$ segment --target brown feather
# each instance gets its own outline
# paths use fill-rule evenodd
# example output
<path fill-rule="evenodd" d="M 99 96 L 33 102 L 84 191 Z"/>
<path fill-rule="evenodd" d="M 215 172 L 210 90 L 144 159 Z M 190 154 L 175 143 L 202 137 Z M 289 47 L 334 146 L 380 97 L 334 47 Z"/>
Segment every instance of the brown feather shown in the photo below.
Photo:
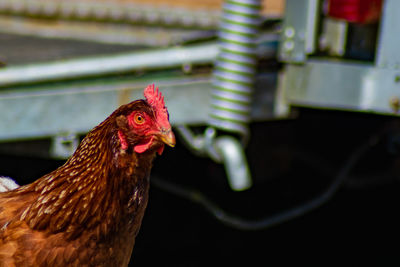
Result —
<path fill-rule="evenodd" d="M 74 154 L 63 166 L 28 185 L 0 194 L 0 266 L 127 266 L 148 200 L 149 176 L 156 150 L 156 147 L 140 154 L 135 153 L 131 147 L 122 151 L 117 131 L 121 131 L 132 146 L 140 141 L 140 136 L 130 129 L 125 116 L 136 110 L 147 112 L 151 116 L 155 116 L 151 106 L 143 100 L 138 100 L 119 108 L 85 137 Z"/>

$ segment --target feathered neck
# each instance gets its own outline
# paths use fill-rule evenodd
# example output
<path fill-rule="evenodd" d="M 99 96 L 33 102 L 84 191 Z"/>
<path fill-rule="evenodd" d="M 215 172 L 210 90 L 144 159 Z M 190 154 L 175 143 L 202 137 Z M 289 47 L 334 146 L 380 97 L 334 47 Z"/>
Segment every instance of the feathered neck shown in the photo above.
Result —
<path fill-rule="evenodd" d="M 45 229 L 54 233 L 65 232 L 68 238 L 73 239 L 79 236 L 84 229 L 96 228 L 98 232 L 99 238 L 109 235 L 110 231 L 116 231 L 125 224 L 132 222 L 136 212 L 142 212 L 147 204 L 148 178 L 155 152 L 137 154 L 130 150 L 121 150 L 115 127 L 105 121 L 90 132 L 81 143 L 72 157 L 61 167 L 29 185 L 22 187 L 18 191 L 37 195 L 37 197 L 28 208 L 21 212 L 20 219 L 25 220 L 31 228 L 39 230 Z"/>

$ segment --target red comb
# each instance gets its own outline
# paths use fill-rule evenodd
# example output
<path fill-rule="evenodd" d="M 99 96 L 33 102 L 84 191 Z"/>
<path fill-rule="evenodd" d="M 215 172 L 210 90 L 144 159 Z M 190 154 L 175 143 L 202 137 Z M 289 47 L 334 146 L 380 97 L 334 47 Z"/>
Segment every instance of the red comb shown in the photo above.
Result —
<path fill-rule="evenodd" d="M 166 128 L 170 127 L 168 116 L 168 112 L 165 106 L 164 97 L 156 86 L 156 90 L 154 84 L 151 84 L 146 87 L 144 91 L 144 95 L 148 104 L 150 104 L 156 112 L 157 114 L 158 120 L 161 125 Z"/>
<path fill-rule="evenodd" d="M 146 87 L 144 91 L 144 95 L 146 99 L 147 102 L 157 110 L 165 109 L 165 105 L 164 98 L 158 88 L 158 86 L 154 91 L 154 84 L 151 84 Z"/>

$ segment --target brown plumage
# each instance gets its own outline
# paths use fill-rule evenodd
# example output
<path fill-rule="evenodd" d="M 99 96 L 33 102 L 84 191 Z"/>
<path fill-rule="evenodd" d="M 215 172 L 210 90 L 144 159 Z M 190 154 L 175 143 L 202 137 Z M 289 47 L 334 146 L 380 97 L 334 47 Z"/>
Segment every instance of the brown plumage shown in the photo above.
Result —
<path fill-rule="evenodd" d="M 61 167 L 30 184 L 0 194 L 0 266 L 128 266 L 136 236 L 139 230 L 148 199 L 149 175 L 156 152 L 161 154 L 165 143 L 174 147 L 175 141 L 168 119 L 168 115 L 161 96 L 150 85 L 145 91 L 146 100 L 138 100 L 120 107 L 85 137 L 71 158 Z"/>

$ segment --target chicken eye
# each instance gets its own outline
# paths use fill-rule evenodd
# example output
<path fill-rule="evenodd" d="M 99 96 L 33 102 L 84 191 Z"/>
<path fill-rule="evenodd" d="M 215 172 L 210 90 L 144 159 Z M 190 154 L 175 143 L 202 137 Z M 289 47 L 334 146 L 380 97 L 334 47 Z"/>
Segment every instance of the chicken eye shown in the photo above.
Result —
<path fill-rule="evenodd" d="M 142 115 L 138 113 L 139 114 L 135 114 L 134 119 L 136 124 L 143 124 L 145 121 L 144 117 L 142 116 L 144 115 Z"/>

